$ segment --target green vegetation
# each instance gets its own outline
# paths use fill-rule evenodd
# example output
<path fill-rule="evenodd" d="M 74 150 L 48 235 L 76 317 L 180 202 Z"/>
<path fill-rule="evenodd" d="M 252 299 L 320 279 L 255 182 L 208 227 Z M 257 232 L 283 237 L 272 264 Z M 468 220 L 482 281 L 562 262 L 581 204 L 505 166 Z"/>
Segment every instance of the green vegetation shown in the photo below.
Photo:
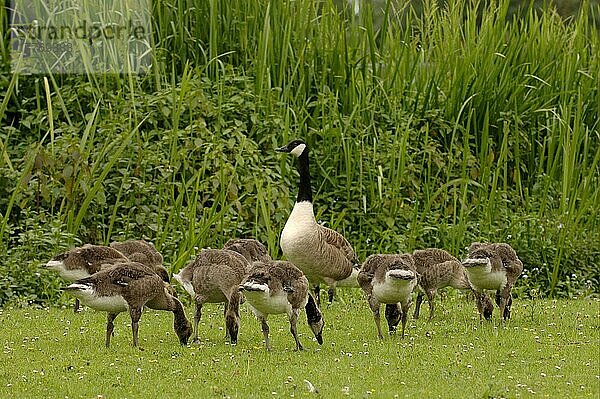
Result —
<path fill-rule="evenodd" d="M 146 312 L 140 321 L 140 341 L 143 351 L 132 347 L 128 316 L 123 314 L 117 318 L 115 331 L 110 350 L 104 347 L 105 313 L 88 310 L 76 315 L 69 309 L 4 309 L 0 311 L 0 333 L 4 359 L 0 372 L 0 396 L 25 398 L 42 397 L 205 397 L 343 397 L 345 393 L 352 397 L 506 398 L 525 397 L 597 398 L 600 393 L 598 344 L 600 337 L 599 301 L 595 300 L 516 300 L 513 309 L 513 318 L 505 325 L 480 322 L 474 303 L 455 296 L 446 297 L 438 310 L 444 310 L 430 323 L 411 320 L 407 336 L 403 341 L 397 336 L 378 341 L 370 310 L 359 292 L 338 291 L 347 305 L 337 302 L 324 312 L 326 320 L 322 347 L 315 342 L 303 316 L 299 331 L 306 350 L 296 353 L 285 315 L 270 318 L 273 350 L 270 354 L 264 347 L 260 326 L 247 307 L 243 305 L 240 339 L 236 346 L 226 345 L 222 307 L 214 305 L 205 307 L 200 330 L 201 344 L 180 347 L 171 326 L 171 316 L 165 312 Z M 318 395 L 309 393 L 306 379 L 319 391 Z"/>
<path fill-rule="evenodd" d="M 277 155 L 272 149 L 293 137 L 304 137 L 311 146 L 317 219 L 345 234 L 362 259 L 375 252 L 397 252 L 432 246 L 444 248 L 462 258 L 465 247 L 475 240 L 510 242 L 527 268 L 515 291 L 521 296 L 597 296 L 599 291 L 600 227 L 599 43 L 600 38 L 589 17 L 599 12 L 597 2 L 585 2 L 578 17 L 565 23 L 554 11 L 524 11 L 522 19 L 505 22 L 509 2 L 492 2 L 490 8 L 477 11 L 476 2 L 466 1 L 441 9 L 435 1 L 426 1 L 422 16 L 407 11 L 400 27 L 392 16 L 376 31 L 367 6 L 358 18 L 349 19 L 329 1 L 224 1 L 158 0 L 154 2 L 155 66 L 151 74 L 138 76 L 86 75 L 19 76 L 8 73 L 8 61 L 0 74 L 0 238 L 0 304 L 63 304 L 58 276 L 38 270 L 53 255 L 72 245 L 145 237 L 154 241 L 172 272 L 181 268 L 201 246 L 220 247 L 228 237 L 253 236 L 268 244 L 273 256 L 279 256 L 278 237 L 293 202 L 297 177 L 291 160 Z M 0 49 L 7 60 L 9 46 L 5 34 Z M 0 19 L 5 32 L 5 14 Z"/>

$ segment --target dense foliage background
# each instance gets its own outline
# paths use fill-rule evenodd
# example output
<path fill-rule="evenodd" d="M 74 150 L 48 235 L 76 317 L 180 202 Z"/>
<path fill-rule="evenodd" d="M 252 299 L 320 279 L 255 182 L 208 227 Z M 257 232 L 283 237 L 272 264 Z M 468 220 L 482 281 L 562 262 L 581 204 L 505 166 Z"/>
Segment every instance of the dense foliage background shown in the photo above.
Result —
<path fill-rule="evenodd" d="M 144 237 L 154 241 L 172 272 L 183 266 L 201 246 L 219 247 L 230 237 L 255 237 L 268 244 L 273 256 L 279 256 L 278 235 L 295 200 L 297 174 L 292 160 L 272 151 L 292 138 L 303 137 L 310 143 L 316 213 L 321 222 L 344 233 L 363 259 L 371 253 L 408 251 L 431 246 L 444 248 L 461 258 L 472 240 L 505 241 L 514 246 L 526 267 L 517 289 L 519 295 L 566 296 L 599 295 L 600 227 L 599 37 L 595 22 L 600 12 L 597 1 L 585 2 L 567 19 L 550 7 L 539 9 L 531 1 L 515 12 L 514 1 L 460 1 L 441 6 L 435 1 L 423 1 L 416 10 L 389 2 L 378 8 L 365 3 L 357 10 L 330 1 L 154 0 L 155 65 L 151 74 L 141 76 L 79 75 L 20 76 L 9 73 L 7 34 L 2 41 L 3 67 L 0 78 L 0 303 L 43 304 L 62 302 L 59 277 L 39 269 L 54 254 L 75 245 Z M 6 14 L 2 11 L 2 31 L 7 32 Z"/>

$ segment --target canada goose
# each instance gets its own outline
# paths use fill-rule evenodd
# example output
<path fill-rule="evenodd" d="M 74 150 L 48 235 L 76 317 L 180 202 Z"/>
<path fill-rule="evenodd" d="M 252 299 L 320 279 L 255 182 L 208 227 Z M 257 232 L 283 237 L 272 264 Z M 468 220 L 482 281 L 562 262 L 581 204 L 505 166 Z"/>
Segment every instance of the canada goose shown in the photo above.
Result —
<path fill-rule="evenodd" d="M 238 239 L 231 239 L 227 241 L 223 248 L 237 252 L 244 256 L 247 260 L 251 263 L 258 260 L 266 262 L 272 261 L 272 259 L 268 252 L 266 246 L 256 239 L 240 238 Z"/>
<path fill-rule="evenodd" d="M 434 298 L 438 289 L 450 286 L 457 289 L 464 290 L 472 290 L 466 274 L 465 268 L 459 260 L 444 250 L 432 248 L 421 250 L 416 250 L 412 253 L 416 269 L 419 274 L 419 288 L 413 318 L 418 319 L 421 304 L 425 295 L 427 295 L 429 306 L 429 321 L 434 317 Z"/>
<path fill-rule="evenodd" d="M 230 339 L 231 343 L 235 344 L 237 340 L 240 322 L 239 308 L 241 297 L 238 287 L 247 274 L 250 264 L 242 255 L 234 251 L 217 249 L 202 249 L 195 259 L 177 273 L 172 276 L 178 281 L 194 299 L 196 308 L 193 327 L 194 331 L 193 342 L 198 342 L 198 327 L 201 316 L 202 306 L 206 303 L 225 303 L 225 311 L 226 337 Z"/>
<path fill-rule="evenodd" d="M 358 282 L 365 293 L 370 307 L 372 311 L 377 329 L 378 337 L 383 340 L 380 324 L 380 303 L 393 305 L 385 308 L 391 333 L 394 329 L 399 317 L 402 322 L 402 337 L 404 337 L 408 311 L 411 303 L 411 295 L 417 284 L 418 278 L 413 258 L 410 254 L 377 254 L 367 257 L 358 275 Z M 399 302 L 400 310 L 396 309 Z"/>
<path fill-rule="evenodd" d="M 505 243 L 476 243 L 470 245 L 468 256 L 463 263 L 465 267 L 468 278 L 476 293 L 478 311 L 480 315 L 489 320 L 492 318 L 493 307 L 484 290 L 496 290 L 496 302 L 500 310 L 502 320 L 509 320 L 512 302 L 511 291 L 517 279 L 523 270 L 523 264 L 512 247 Z"/>
<path fill-rule="evenodd" d="M 185 315 L 183 306 L 179 300 L 171 294 L 167 283 L 145 265 L 135 262 L 127 262 L 115 265 L 97 272 L 88 277 L 77 280 L 64 289 L 78 298 L 84 303 L 94 309 L 108 312 L 105 345 L 109 348 L 114 326 L 113 322 L 117 315 L 128 310 L 132 321 L 133 346 L 138 346 L 138 325 L 144 306 L 153 309 L 171 311 L 174 315 L 174 329 L 182 345 L 186 345 L 192 331 L 191 326 Z"/>
<path fill-rule="evenodd" d="M 166 282 L 169 282 L 169 276 L 168 272 L 162 263 L 163 259 L 162 255 L 158 252 L 152 243 L 144 240 L 128 240 L 121 242 L 112 242 L 109 247 L 116 249 L 124 255 L 131 261 L 141 263 L 153 268 L 156 273 Z"/>
<path fill-rule="evenodd" d="M 291 332 L 296 344 L 296 350 L 304 349 L 299 340 L 297 332 L 297 323 L 301 309 L 305 308 L 308 323 L 319 344 L 322 344 L 322 332 L 324 324 L 321 312 L 310 293 L 308 280 L 300 270 L 290 262 L 282 261 L 263 262 L 259 261 L 253 263 L 249 274 L 239 287 L 244 294 L 254 313 L 261 322 L 261 327 L 267 350 L 271 350 L 267 320 L 269 314 L 287 313 L 289 319 Z"/>
<path fill-rule="evenodd" d="M 298 195 L 293 209 L 281 234 L 280 243 L 284 256 L 302 271 L 315 288 L 317 303 L 320 303 L 319 284 L 323 282 L 329 286 L 329 303 L 332 302 L 337 282 L 351 276 L 354 267 L 359 267 L 360 263 L 351 245 L 340 233 L 320 225 L 315 221 L 312 199 L 311 180 L 309 168 L 309 148 L 303 140 L 293 140 L 288 144 L 275 150 L 290 153 L 298 158 L 300 180 Z"/>
<path fill-rule="evenodd" d="M 123 262 L 129 261 L 121 252 L 113 248 L 104 246 L 86 244 L 54 256 L 44 267 L 51 270 L 57 271 L 61 277 L 71 282 L 83 278 L 88 277 L 99 270 L 104 267 Z M 79 310 L 79 300 L 77 297 L 74 306 L 74 311 Z"/>

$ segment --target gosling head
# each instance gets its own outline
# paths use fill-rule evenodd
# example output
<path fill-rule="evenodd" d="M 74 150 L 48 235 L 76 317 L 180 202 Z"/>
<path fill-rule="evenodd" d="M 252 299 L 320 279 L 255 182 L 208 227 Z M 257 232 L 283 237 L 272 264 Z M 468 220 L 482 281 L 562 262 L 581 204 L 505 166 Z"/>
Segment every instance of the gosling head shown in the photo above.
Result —
<path fill-rule="evenodd" d="M 181 322 L 174 325 L 174 329 L 176 334 L 178 337 L 181 344 L 182 345 L 187 345 L 189 339 L 193 332 L 193 330 L 190 322 L 186 319 L 185 320 Z"/>
<path fill-rule="evenodd" d="M 58 271 L 63 269 L 65 266 L 64 261 L 69 257 L 69 253 L 67 251 L 66 253 L 62 253 L 53 257 L 49 262 L 44 265 L 44 267 L 49 269 Z"/>
<path fill-rule="evenodd" d="M 240 323 L 240 319 L 234 315 L 228 314 L 226 317 L 226 327 L 231 343 L 232 344 L 236 344 L 237 342 Z"/>

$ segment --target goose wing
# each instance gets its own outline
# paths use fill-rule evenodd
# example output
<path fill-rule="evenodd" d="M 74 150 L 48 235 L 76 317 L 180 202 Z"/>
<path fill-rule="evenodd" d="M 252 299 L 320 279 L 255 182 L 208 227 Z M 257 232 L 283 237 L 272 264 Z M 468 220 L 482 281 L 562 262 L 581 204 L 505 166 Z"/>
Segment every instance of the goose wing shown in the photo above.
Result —
<path fill-rule="evenodd" d="M 122 287 L 127 287 L 131 282 L 145 277 L 154 275 L 158 277 L 155 273 L 147 269 L 144 265 L 131 262 L 127 263 L 121 263 L 99 271 L 88 277 L 76 280 L 70 286 L 83 286 L 99 288 L 108 295 L 111 294 L 121 292 Z"/>
<path fill-rule="evenodd" d="M 123 254 L 130 260 L 149 265 L 161 265 L 163 261 L 162 255 L 158 252 L 152 243 L 142 240 L 130 240 L 122 242 L 112 242 L 110 246 Z"/>
<path fill-rule="evenodd" d="M 318 225 L 320 235 L 325 243 L 331 247 L 334 251 L 339 253 L 347 259 L 352 265 L 352 267 L 359 267 L 360 265 L 358 258 L 351 245 L 345 238 L 344 236 L 337 232 L 324 226 Z"/>
<path fill-rule="evenodd" d="M 234 251 L 242 255 L 250 262 L 256 261 L 258 260 L 267 262 L 272 260 L 265 245 L 259 241 L 255 239 L 230 239 L 222 248 Z"/>
<path fill-rule="evenodd" d="M 446 251 L 441 249 L 433 248 L 427 248 L 429 249 L 416 250 L 412 253 L 412 257 L 417 268 L 417 271 L 422 272 L 436 265 L 443 263 L 447 261 L 459 261 L 456 258 Z"/>
<path fill-rule="evenodd" d="M 105 278 L 108 283 L 121 286 L 127 286 L 130 282 L 150 276 L 157 276 L 153 271 L 148 269 L 145 265 L 133 262 L 129 262 L 112 267 L 96 274 L 89 278 L 96 276 L 100 278 L 104 277 L 99 273 L 106 273 Z"/>

